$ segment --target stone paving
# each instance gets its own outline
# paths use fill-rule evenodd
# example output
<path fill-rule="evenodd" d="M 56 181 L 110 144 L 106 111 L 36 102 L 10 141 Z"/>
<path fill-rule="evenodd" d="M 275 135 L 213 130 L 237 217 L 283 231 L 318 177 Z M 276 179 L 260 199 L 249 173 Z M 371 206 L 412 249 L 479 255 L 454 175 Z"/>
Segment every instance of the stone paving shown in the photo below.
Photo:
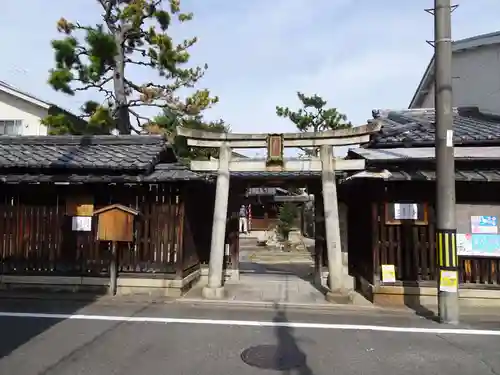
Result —
<path fill-rule="evenodd" d="M 225 285 L 229 295 L 234 300 L 240 299 L 243 300 L 253 300 L 266 302 L 304 304 L 310 304 L 325 303 L 325 297 L 323 292 L 315 287 L 310 280 L 305 280 L 295 275 L 274 275 L 270 277 L 262 275 L 248 275 L 242 274 L 238 283 L 230 281 Z"/>
<path fill-rule="evenodd" d="M 314 263 L 309 251 L 293 252 L 288 252 L 256 246 L 255 241 L 251 239 L 245 239 L 240 246 L 240 273 L 239 280 L 230 279 L 224 284 L 227 295 L 225 300 L 229 301 L 289 304 L 326 304 L 325 297 L 325 290 L 314 285 Z M 198 285 L 180 299 L 185 300 L 195 300 L 201 298 L 202 285 Z"/>
<path fill-rule="evenodd" d="M 261 302 L 266 303 L 291 304 L 326 304 L 324 293 L 313 285 L 311 280 L 303 279 L 295 275 L 289 274 L 276 274 L 268 275 L 242 274 L 239 281 L 228 280 L 225 285 L 226 296 L 225 300 L 238 302 L 257 303 Z M 201 291 L 202 287 L 201 285 L 194 288 L 185 295 L 181 300 L 201 299 Z"/>

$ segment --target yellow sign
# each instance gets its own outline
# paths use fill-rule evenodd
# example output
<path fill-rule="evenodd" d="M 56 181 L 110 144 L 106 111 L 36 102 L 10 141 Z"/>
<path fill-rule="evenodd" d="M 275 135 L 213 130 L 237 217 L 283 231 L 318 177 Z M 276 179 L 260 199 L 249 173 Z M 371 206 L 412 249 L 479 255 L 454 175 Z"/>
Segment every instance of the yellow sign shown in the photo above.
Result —
<path fill-rule="evenodd" d="M 77 195 L 76 196 L 68 197 L 66 204 L 66 214 L 70 216 L 93 216 L 94 207 L 93 196 Z"/>
<path fill-rule="evenodd" d="M 382 270 L 382 282 L 385 283 L 395 283 L 396 281 L 396 277 L 395 266 L 393 265 L 383 265 L 381 266 Z"/>
<path fill-rule="evenodd" d="M 457 293 L 458 291 L 458 272 L 456 271 L 450 271 L 442 270 L 440 273 L 440 291 L 442 291 L 452 293 Z"/>
<path fill-rule="evenodd" d="M 81 205 L 77 205 L 75 211 L 76 211 L 76 215 L 74 216 L 92 216 L 94 207 L 93 204 L 79 204 Z"/>

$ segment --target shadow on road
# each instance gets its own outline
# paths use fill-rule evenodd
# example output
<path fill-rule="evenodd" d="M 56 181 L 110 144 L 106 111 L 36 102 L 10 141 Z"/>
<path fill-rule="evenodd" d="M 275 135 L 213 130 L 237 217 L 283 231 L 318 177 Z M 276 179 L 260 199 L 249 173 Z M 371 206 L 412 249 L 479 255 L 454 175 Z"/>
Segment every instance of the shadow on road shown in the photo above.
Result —
<path fill-rule="evenodd" d="M 10 316 L 5 316 L 0 318 L 0 361 L 16 350 L 59 323 L 66 319 L 31 318 Z M 33 313 L 61 314 L 68 315 L 76 314 L 81 309 L 93 303 L 102 294 L 92 294 L 80 299 L 72 299 L 71 301 L 60 299 L 56 296 L 51 300 L 44 300 L 33 298 L 11 298 L 3 296 L 0 297 L 0 310 L 3 312 L 28 314 Z"/>
<path fill-rule="evenodd" d="M 412 288 L 414 285 L 405 284 L 403 284 L 404 290 L 404 302 L 405 306 L 409 308 L 415 312 L 415 314 L 428 320 L 436 322 L 439 322 L 439 318 L 437 314 L 422 304 L 420 298 L 422 298 L 418 295 L 413 294 Z"/>
<path fill-rule="evenodd" d="M 275 313 L 273 320 L 275 327 L 276 344 L 266 344 L 253 346 L 246 349 L 242 352 L 241 357 L 244 362 L 250 366 L 261 369 L 278 371 L 285 375 L 297 374 L 298 375 L 313 375 L 313 372 L 309 366 L 305 352 L 299 346 L 297 337 L 295 337 L 293 327 L 290 327 L 286 312 L 286 307 L 280 304 L 280 301 L 274 301 L 274 307 Z M 288 287 L 284 286 L 285 297 L 283 301 L 288 302 Z M 299 341 L 306 341 L 304 338 Z"/>
<path fill-rule="evenodd" d="M 276 356 L 281 366 L 277 366 L 282 373 L 287 375 L 294 373 L 300 375 L 313 375 L 313 371 L 309 366 L 307 362 L 307 356 L 300 348 L 294 335 L 294 331 L 292 327 L 279 325 L 275 329 L 275 333 L 277 340 Z M 278 305 L 275 306 L 276 314 L 272 321 L 278 323 L 288 323 L 285 308 Z"/>

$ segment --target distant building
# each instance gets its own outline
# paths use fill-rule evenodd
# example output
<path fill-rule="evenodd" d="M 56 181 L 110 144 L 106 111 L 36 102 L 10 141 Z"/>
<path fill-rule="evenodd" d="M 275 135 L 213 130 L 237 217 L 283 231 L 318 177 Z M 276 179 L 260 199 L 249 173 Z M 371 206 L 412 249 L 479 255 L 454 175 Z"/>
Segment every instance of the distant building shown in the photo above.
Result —
<path fill-rule="evenodd" d="M 0 81 L 0 135 L 18 135 L 33 136 L 48 135 L 48 128 L 42 124 L 41 120 L 51 113 L 63 112 L 70 116 L 74 117 L 75 121 L 82 122 L 82 120 L 53 104 L 38 98 L 26 92 L 20 90 L 3 81 Z"/>
<path fill-rule="evenodd" d="M 500 32 L 494 32 L 453 42 L 452 72 L 453 82 L 453 107 L 474 106 L 485 112 L 500 114 Z M 409 109 L 426 108 L 434 108 L 434 66 L 435 60 L 433 56 L 409 105 Z"/>

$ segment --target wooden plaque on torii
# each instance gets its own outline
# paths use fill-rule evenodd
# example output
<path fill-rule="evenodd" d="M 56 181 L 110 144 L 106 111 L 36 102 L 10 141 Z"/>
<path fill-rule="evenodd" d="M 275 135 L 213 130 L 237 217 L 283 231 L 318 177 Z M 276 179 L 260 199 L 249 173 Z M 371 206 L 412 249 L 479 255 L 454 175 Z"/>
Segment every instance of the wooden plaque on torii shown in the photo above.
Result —
<path fill-rule="evenodd" d="M 267 158 L 266 162 L 267 166 L 278 166 L 283 167 L 283 153 L 284 149 L 283 138 L 283 134 L 269 134 L 267 137 Z"/>

